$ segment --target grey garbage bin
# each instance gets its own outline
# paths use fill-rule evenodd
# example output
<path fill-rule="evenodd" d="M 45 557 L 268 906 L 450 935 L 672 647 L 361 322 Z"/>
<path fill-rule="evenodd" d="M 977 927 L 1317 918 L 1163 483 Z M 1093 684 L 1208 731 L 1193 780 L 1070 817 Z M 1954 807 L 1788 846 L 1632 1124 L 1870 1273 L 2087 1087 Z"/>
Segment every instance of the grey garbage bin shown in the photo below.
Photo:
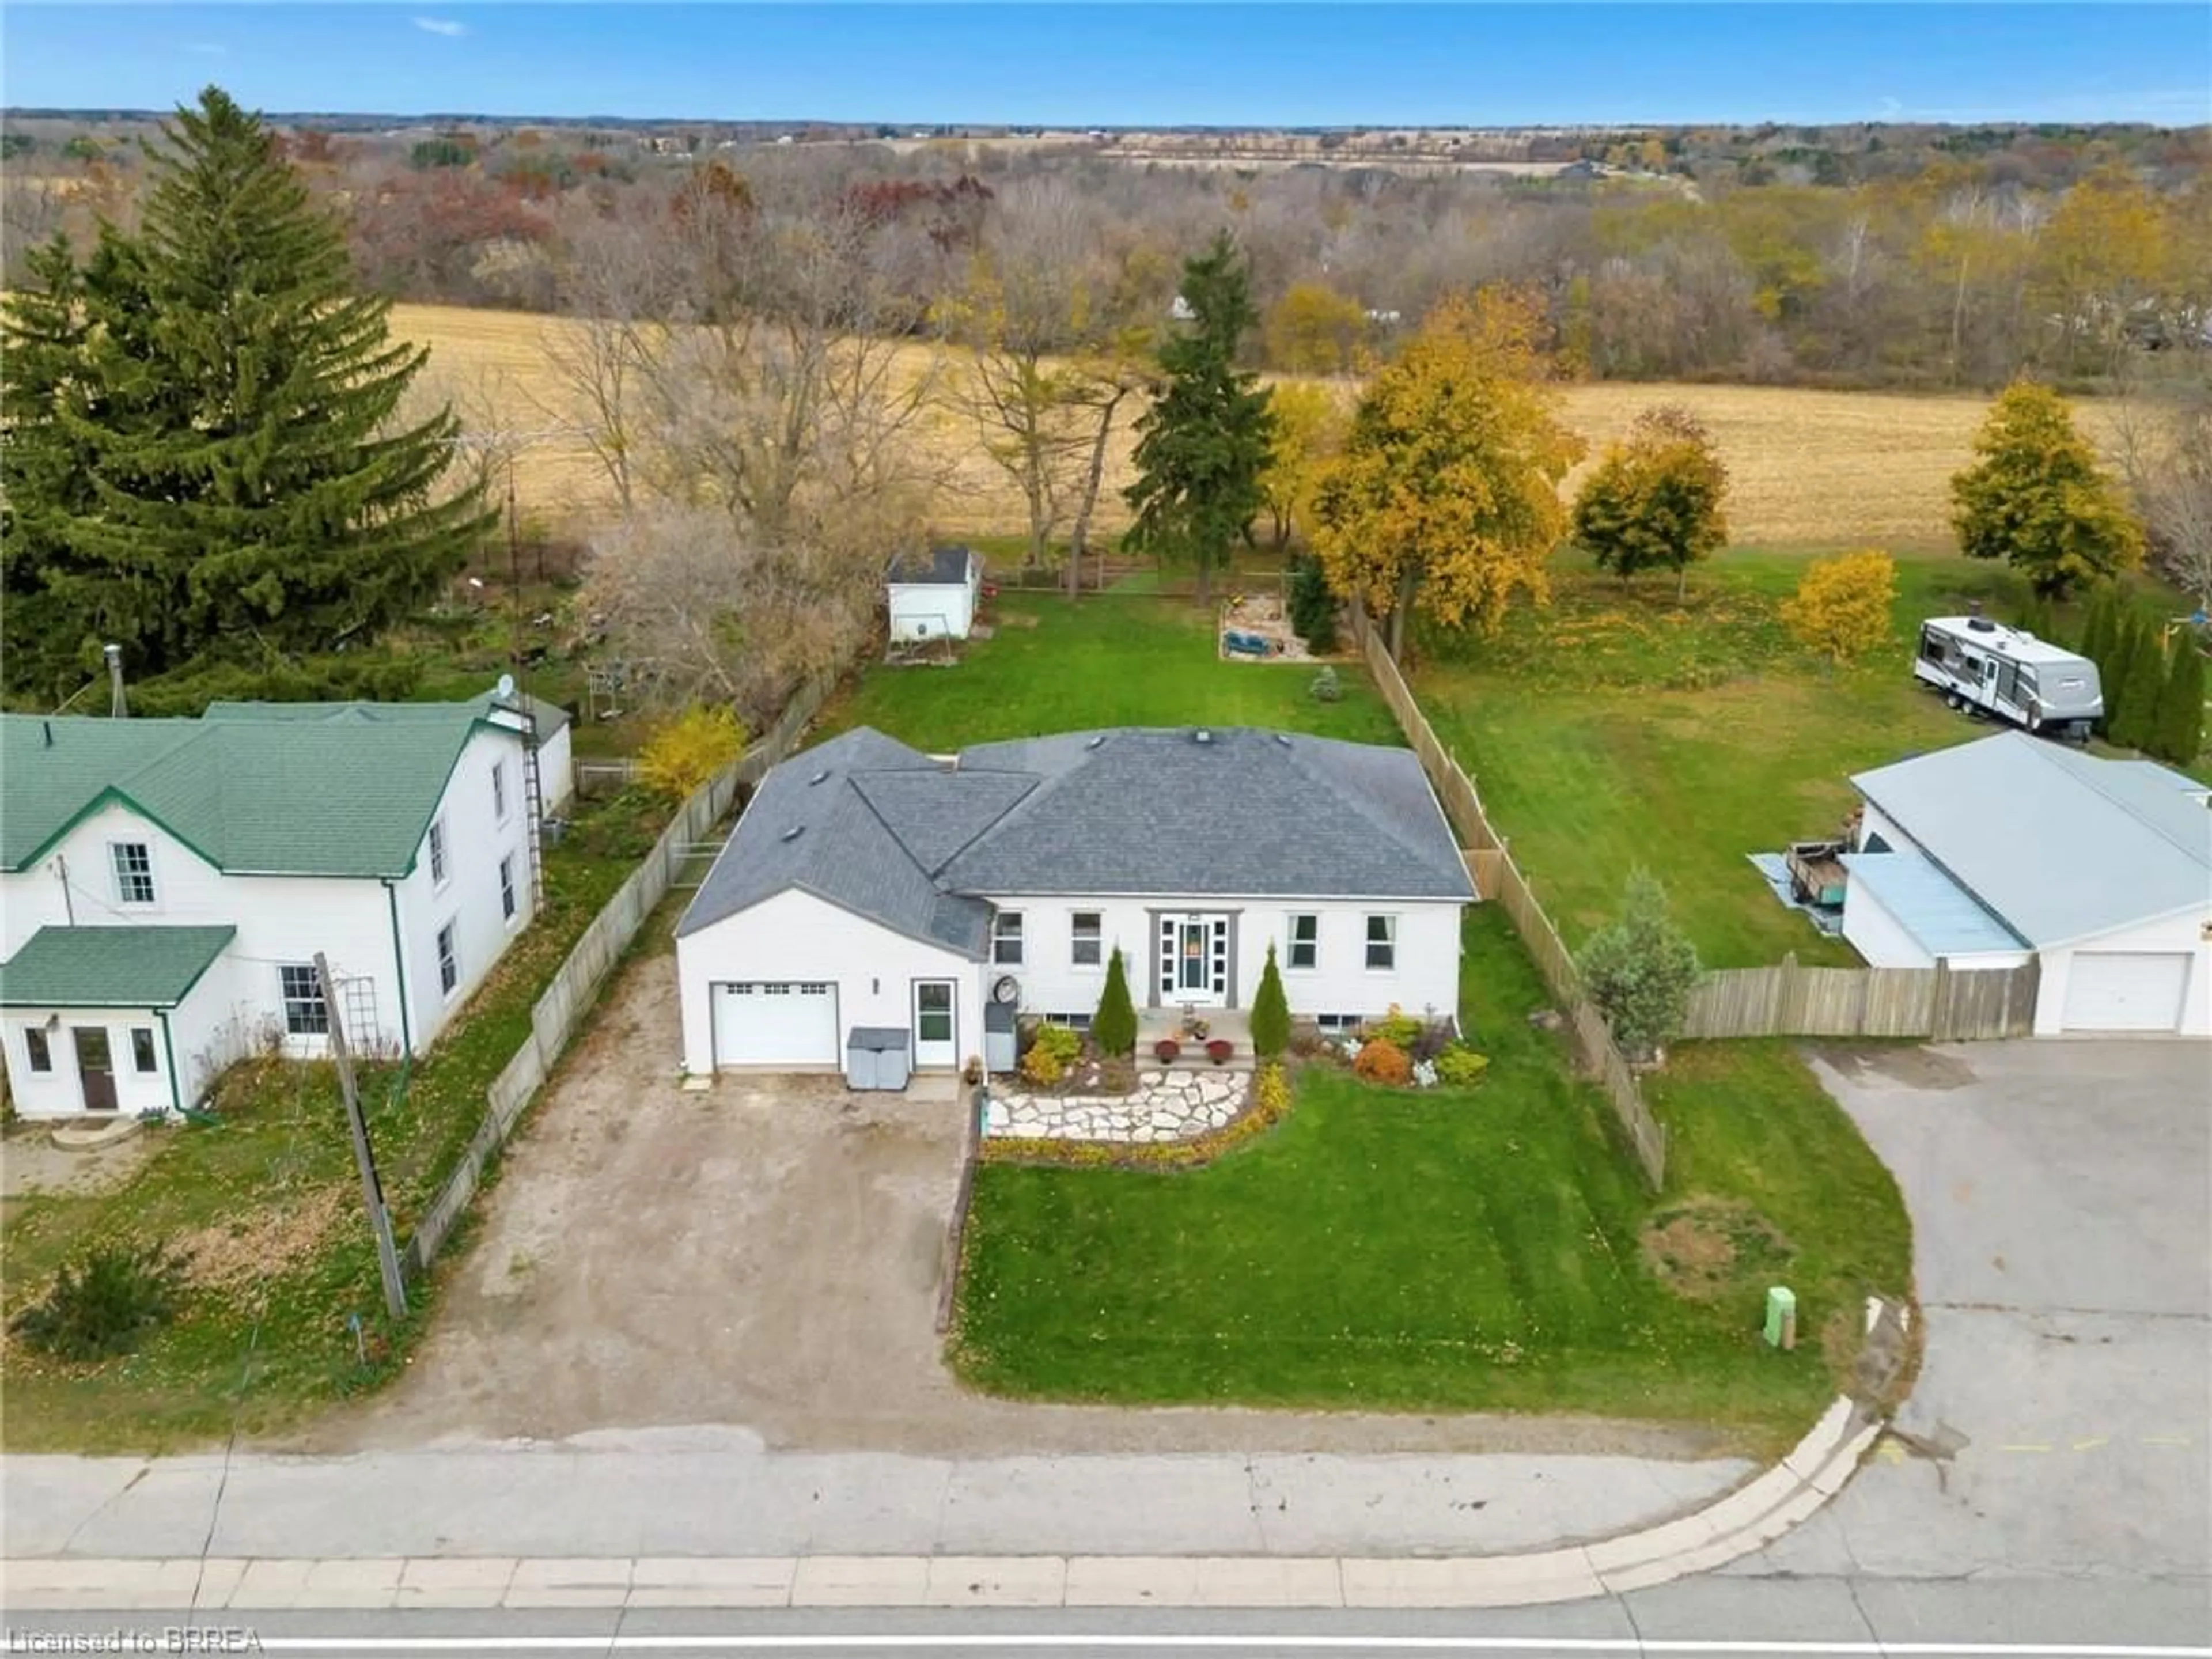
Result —
<path fill-rule="evenodd" d="M 984 1011 L 984 1057 L 987 1071 L 993 1074 L 1012 1073 L 1017 1067 L 1016 1011 L 1012 1006 L 994 1001 L 986 1005 Z"/>
<path fill-rule="evenodd" d="M 848 1088 L 855 1091 L 873 1090 L 902 1091 L 907 1085 L 910 1071 L 909 1033 L 899 1028 L 854 1027 L 849 1031 L 846 1050 L 846 1074 Z"/>

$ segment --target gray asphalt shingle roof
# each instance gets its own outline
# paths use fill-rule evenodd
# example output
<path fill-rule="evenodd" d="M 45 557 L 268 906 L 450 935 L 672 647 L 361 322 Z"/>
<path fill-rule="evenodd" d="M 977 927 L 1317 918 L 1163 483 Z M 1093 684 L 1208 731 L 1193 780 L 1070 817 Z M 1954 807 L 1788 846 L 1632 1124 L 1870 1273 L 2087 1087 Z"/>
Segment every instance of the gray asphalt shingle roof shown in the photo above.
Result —
<path fill-rule="evenodd" d="M 769 773 L 678 927 L 688 934 L 795 886 L 910 935 L 982 955 L 992 895 L 1356 897 L 1467 901 L 1474 896 L 1458 846 L 1414 755 L 1407 750 L 1238 728 L 1214 729 L 1200 742 L 1190 729 L 1127 728 L 971 746 L 950 768 L 865 727 L 789 758 Z"/>
<path fill-rule="evenodd" d="M 2016 934 L 2038 947 L 2065 944 L 2212 903 L 2212 819 L 2201 787 L 2183 775 L 2147 763 L 2107 761 L 2021 733 L 2008 732 L 1858 775 L 1852 781 L 1865 797 Z"/>

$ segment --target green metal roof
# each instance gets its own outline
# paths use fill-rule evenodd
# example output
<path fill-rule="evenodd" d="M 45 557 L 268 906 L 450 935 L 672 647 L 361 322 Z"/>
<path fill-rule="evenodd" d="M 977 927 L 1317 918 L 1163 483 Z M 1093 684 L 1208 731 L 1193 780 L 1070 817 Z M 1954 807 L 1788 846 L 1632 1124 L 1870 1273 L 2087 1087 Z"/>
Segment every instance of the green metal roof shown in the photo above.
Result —
<path fill-rule="evenodd" d="M 323 719 L 266 713 L 252 705 L 223 706 L 200 720 L 0 715 L 0 867 L 20 871 L 42 855 L 76 822 L 109 800 L 121 803 L 161 824 L 218 868 L 231 872 L 378 878 L 407 873 L 460 753 L 478 726 L 494 726 L 480 702 L 416 705 L 323 705 Z"/>
<path fill-rule="evenodd" d="M 179 1003 L 236 933 L 234 927 L 48 927 L 39 929 L 11 960 L 0 964 L 0 1006 L 137 1008 L 172 1007 Z"/>

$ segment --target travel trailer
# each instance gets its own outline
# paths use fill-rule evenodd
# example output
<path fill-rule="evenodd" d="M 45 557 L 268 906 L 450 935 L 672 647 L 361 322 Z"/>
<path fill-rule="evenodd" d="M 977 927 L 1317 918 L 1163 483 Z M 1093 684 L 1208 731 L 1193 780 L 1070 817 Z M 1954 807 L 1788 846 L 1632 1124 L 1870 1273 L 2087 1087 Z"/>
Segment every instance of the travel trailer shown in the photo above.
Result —
<path fill-rule="evenodd" d="M 1982 616 L 1929 619 L 1923 625 L 1913 671 L 1916 678 L 1942 692 L 1953 708 L 1976 709 L 2040 734 L 2085 741 L 2104 711 L 2098 669 L 2089 659 Z"/>

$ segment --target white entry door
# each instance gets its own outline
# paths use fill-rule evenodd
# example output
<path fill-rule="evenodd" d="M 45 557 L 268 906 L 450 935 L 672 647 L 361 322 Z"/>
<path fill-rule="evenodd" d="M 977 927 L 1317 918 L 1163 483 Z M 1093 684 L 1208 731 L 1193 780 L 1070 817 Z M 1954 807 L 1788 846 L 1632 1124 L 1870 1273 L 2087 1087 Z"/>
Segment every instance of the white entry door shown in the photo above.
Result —
<path fill-rule="evenodd" d="M 955 1066 L 958 1060 L 954 981 L 916 981 L 914 988 L 914 1063 L 916 1068 Z"/>
<path fill-rule="evenodd" d="M 2169 1032 L 2179 1028 L 2191 959 L 2187 953 L 2118 952 L 2075 952 L 2070 959 L 2064 1001 L 2063 1027 L 2067 1031 Z"/>
<path fill-rule="evenodd" d="M 1160 961 L 1161 1002 L 1226 1006 L 1229 991 L 1229 917 L 1218 914 L 1164 915 L 1161 919 Z"/>
<path fill-rule="evenodd" d="M 817 1066 L 837 1065 L 840 1061 L 836 987 L 825 982 L 773 981 L 716 984 L 713 988 L 715 1060 L 718 1066 Z"/>

